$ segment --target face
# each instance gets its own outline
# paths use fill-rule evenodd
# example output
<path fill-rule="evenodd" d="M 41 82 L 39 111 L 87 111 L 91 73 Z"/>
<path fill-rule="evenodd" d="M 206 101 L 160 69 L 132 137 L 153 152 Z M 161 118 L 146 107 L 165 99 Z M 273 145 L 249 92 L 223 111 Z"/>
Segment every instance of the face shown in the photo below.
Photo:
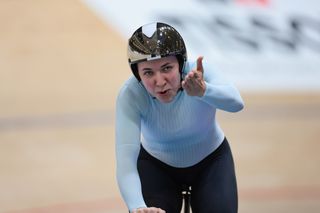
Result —
<path fill-rule="evenodd" d="M 142 82 L 145 87 L 149 93 L 163 103 L 167 103 L 171 102 L 176 95 L 179 90 L 181 86 L 179 67 L 178 59 L 174 56 L 169 56 L 162 58 L 150 61 L 146 61 L 138 63 L 138 72 Z"/>

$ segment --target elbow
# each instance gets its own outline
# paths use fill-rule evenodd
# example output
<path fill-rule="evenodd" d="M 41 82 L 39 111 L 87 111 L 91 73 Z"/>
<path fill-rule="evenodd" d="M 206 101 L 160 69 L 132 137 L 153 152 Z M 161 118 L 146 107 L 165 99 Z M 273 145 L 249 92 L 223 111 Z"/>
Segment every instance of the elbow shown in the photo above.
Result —
<path fill-rule="evenodd" d="M 238 112 L 242 110 L 243 110 L 244 106 L 244 105 L 243 101 L 240 101 L 239 103 L 238 101 L 237 108 L 236 112 Z"/>
<path fill-rule="evenodd" d="M 235 100 L 234 103 L 230 109 L 229 112 L 231 112 L 235 113 L 241 111 L 244 107 L 244 103 L 241 99 L 239 100 Z"/>
<path fill-rule="evenodd" d="M 229 112 L 235 113 L 240 111 L 243 110 L 244 106 L 244 102 L 238 90 L 234 87 L 233 88 L 233 92 L 231 93 L 235 94 L 231 97 L 230 98 L 231 103 L 230 108 L 231 108 Z"/>

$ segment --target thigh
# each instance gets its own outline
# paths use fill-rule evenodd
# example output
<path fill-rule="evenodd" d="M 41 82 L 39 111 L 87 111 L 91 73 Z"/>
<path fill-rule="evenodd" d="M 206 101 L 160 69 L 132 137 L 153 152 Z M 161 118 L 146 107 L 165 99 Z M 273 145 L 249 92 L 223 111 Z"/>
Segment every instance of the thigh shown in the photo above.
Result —
<path fill-rule="evenodd" d="M 213 153 L 214 155 L 211 159 L 206 162 L 206 166 L 197 179 L 196 183 L 193 186 L 191 199 L 191 203 L 193 212 L 200 213 L 236 213 L 238 208 L 237 186 L 234 165 L 232 154 L 229 145 L 227 141 L 224 141 L 217 153 Z"/>
<path fill-rule="evenodd" d="M 166 211 L 166 213 L 176 213 L 180 212 L 182 205 L 182 200 L 181 193 L 178 186 L 168 173 L 168 171 L 159 164 L 156 159 L 151 156 L 142 148 L 140 152 L 137 164 L 142 187 L 142 193 L 147 206 L 152 207 L 157 207 L 162 209 Z"/>

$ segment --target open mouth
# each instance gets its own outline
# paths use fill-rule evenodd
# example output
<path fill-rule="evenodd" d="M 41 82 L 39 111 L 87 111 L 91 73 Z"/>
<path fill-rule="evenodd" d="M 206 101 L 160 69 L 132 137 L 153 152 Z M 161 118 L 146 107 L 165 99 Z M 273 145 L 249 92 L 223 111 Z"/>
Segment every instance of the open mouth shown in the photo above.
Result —
<path fill-rule="evenodd" d="M 166 93 L 170 90 L 166 90 L 158 92 L 158 94 L 163 95 L 168 94 Z"/>

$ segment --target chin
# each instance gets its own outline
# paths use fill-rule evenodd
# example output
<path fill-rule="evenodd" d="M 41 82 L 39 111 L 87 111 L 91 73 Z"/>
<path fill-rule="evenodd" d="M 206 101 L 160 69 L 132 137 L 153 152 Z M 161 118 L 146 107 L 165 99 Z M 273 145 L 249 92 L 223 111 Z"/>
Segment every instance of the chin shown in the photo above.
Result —
<path fill-rule="evenodd" d="M 174 97 L 175 96 L 171 96 L 166 98 L 161 98 L 159 97 L 157 98 L 160 102 L 165 103 L 169 103 L 173 101 Z"/>
<path fill-rule="evenodd" d="M 158 99 L 160 102 L 165 103 L 169 103 L 173 100 L 171 99 Z"/>

